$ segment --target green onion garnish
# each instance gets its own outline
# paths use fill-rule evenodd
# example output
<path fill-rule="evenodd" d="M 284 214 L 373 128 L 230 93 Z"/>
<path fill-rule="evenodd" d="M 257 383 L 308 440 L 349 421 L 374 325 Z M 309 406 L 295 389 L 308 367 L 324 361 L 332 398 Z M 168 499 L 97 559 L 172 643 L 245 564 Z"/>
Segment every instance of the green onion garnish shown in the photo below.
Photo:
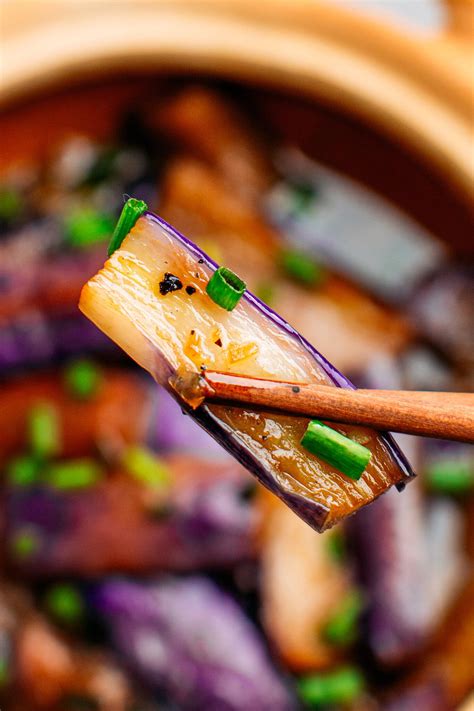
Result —
<path fill-rule="evenodd" d="M 81 400 L 87 400 L 96 394 L 101 382 L 102 376 L 100 368 L 90 360 L 78 360 L 68 366 L 65 371 L 64 378 L 67 389 L 74 398 Z"/>
<path fill-rule="evenodd" d="M 32 408 L 28 417 L 28 424 L 29 442 L 32 453 L 42 458 L 47 458 L 55 455 L 59 452 L 61 444 L 60 430 L 58 414 L 56 408 L 50 403 L 39 403 Z"/>
<path fill-rule="evenodd" d="M 346 543 L 344 534 L 340 527 L 336 527 L 326 533 L 324 538 L 328 555 L 334 562 L 339 564 L 344 563 L 347 557 Z"/>
<path fill-rule="evenodd" d="M 218 305 L 228 311 L 232 311 L 239 301 L 246 289 L 246 284 L 235 274 L 229 269 L 225 267 L 220 267 L 214 272 L 207 285 L 206 290 L 211 299 Z"/>
<path fill-rule="evenodd" d="M 283 271 L 292 279 L 306 286 L 314 286 L 321 283 L 324 277 L 324 271 L 321 265 L 317 263 L 306 253 L 296 250 L 283 250 L 279 256 L 279 263 Z"/>
<path fill-rule="evenodd" d="M 16 531 L 10 539 L 9 546 L 15 557 L 21 559 L 27 559 L 38 550 L 40 543 L 40 538 L 36 531 L 30 528 L 24 528 Z"/>
<path fill-rule="evenodd" d="M 272 282 L 268 281 L 263 281 L 258 284 L 255 289 L 255 295 L 262 301 L 270 307 L 274 301 L 275 295 L 275 286 Z"/>
<path fill-rule="evenodd" d="M 159 486 L 168 485 L 170 478 L 170 473 L 168 468 L 165 463 L 161 460 L 150 450 L 142 446 L 135 445 L 128 448 L 125 452 L 122 459 L 122 464 L 125 470 L 134 477 L 143 483 L 149 486 Z"/>
<path fill-rule="evenodd" d="M 371 458 L 371 451 L 362 445 L 336 431 L 317 420 L 311 420 L 301 441 L 302 446 L 350 478 L 356 480 L 360 478 Z"/>
<path fill-rule="evenodd" d="M 317 707 L 329 705 L 349 704 L 354 701 L 360 696 L 364 689 L 364 680 L 362 675 L 355 667 L 349 666 L 345 666 L 324 674 L 315 674 L 299 679 L 298 684 L 299 694 L 304 703 L 312 707 Z"/>
<path fill-rule="evenodd" d="M 471 461 L 456 459 L 445 459 L 430 463 L 425 473 L 427 485 L 432 491 L 444 494 L 455 495 L 460 495 L 468 492 L 474 490 L 474 468 Z"/>
<path fill-rule="evenodd" d="M 26 487 L 33 485 L 39 480 L 40 467 L 40 463 L 36 458 L 29 456 L 22 456 L 10 461 L 7 466 L 7 476 L 9 484 L 13 486 Z"/>
<path fill-rule="evenodd" d="M 9 682 L 11 677 L 10 674 L 10 664 L 8 659 L 3 656 L 0 660 L 0 688 L 6 686 Z"/>
<path fill-rule="evenodd" d="M 82 209 L 76 211 L 69 215 L 65 222 L 65 234 L 67 242 L 72 246 L 77 248 L 86 247 L 105 241 L 110 238 L 114 228 L 114 221 L 109 215 L 98 212 L 92 209 Z"/>
<path fill-rule="evenodd" d="M 310 206 L 314 203 L 317 193 L 315 187 L 312 183 L 301 180 L 294 181 L 290 184 L 291 194 L 293 201 L 291 213 L 296 216 L 307 211 Z"/>
<path fill-rule="evenodd" d="M 21 214 L 23 207 L 23 200 L 21 194 L 16 189 L 6 186 L 0 188 L 0 219 L 6 222 L 14 221 Z"/>
<path fill-rule="evenodd" d="M 50 486 L 54 488 L 64 490 L 88 488 L 95 485 L 102 479 L 103 473 L 102 468 L 94 459 L 84 458 L 55 463 L 49 466 L 44 473 L 45 482 Z"/>
<path fill-rule="evenodd" d="M 83 616 L 85 608 L 83 598 L 75 586 L 67 584 L 57 584 L 50 588 L 47 593 L 45 599 L 45 604 L 48 611 L 57 619 L 62 622 L 69 623 L 73 623 L 79 620 Z"/>
<path fill-rule="evenodd" d="M 364 605 L 363 595 L 357 590 L 352 590 L 342 601 L 339 607 L 327 622 L 322 631 L 324 639 L 332 645 L 343 646 L 350 644 L 356 639 L 358 632 L 358 621 Z"/>
<path fill-rule="evenodd" d="M 100 150 L 88 171 L 82 182 L 82 185 L 93 186 L 97 185 L 111 177 L 114 171 L 118 154 L 118 149 L 112 146 L 107 146 Z"/>
<path fill-rule="evenodd" d="M 110 242 L 108 250 L 108 255 L 111 256 L 121 245 L 123 241 L 135 224 L 139 218 L 148 208 L 147 204 L 143 201 L 132 198 L 129 198 L 123 208 L 117 223 Z"/>

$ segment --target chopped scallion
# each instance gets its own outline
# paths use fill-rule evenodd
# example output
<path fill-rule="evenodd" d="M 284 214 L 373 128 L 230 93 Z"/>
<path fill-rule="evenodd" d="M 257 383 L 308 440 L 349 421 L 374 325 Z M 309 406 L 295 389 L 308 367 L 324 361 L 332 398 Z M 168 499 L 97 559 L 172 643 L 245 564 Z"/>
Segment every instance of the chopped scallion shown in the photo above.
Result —
<path fill-rule="evenodd" d="M 77 210 L 68 216 L 65 222 L 65 234 L 67 242 L 72 246 L 77 248 L 86 247 L 105 241 L 110 238 L 114 228 L 114 220 L 108 215 L 88 208 Z"/>
<path fill-rule="evenodd" d="M 93 459 L 84 458 L 54 463 L 49 466 L 44 473 L 45 482 L 50 486 L 54 488 L 63 490 L 87 488 L 93 486 L 99 482 L 103 475 L 102 467 Z"/>
<path fill-rule="evenodd" d="M 147 205 L 144 201 L 131 198 L 129 198 L 123 208 L 117 223 L 111 239 L 108 251 L 108 255 L 111 256 L 121 245 L 123 241 L 135 224 L 141 215 L 148 209 Z"/>
<path fill-rule="evenodd" d="M 347 476 L 355 480 L 360 478 L 371 458 L 371 451 L 362 445 L 336 431 L 317 420 L 311 420 L 301 441 L 303 447 Z"/>
<path fill-rule="evenodd" d="M 32 556 L 38 549 L 40 545 L 40 538 L 37 532 L 30 528 L 23 528 L 25 529 L 20 529 L 15 532 L 10 539 L 9 546 L 14 556 L 19 559 L 26 559 Z"/>
<path fill-rule="evenodd" d="M 99 367 L 91 361 L 87 360 L 78 360 L 68 366 L 65 371 L 64 376 L 66 387 L 73 397 L 80 400 L 88 400 L 96 393 L 100 385 L 102 376 Z"/>
<path fill-rule="evenodd" d="M 340 526 L 326 532 L 325 537 L 326 549 L 330 558 L 335 562 L 339 564 L 343 563 L 346 559 L 347 555 L 345 538 Z"/>
<path fill-rule="evenodd" d="M 314 286 L 320 284 L 324 277 L 324 271 L 321 265 L 314 261 L 314 259 L 307 254 L 297 250 L 283 250 L 279 256 L 279 263 L 285 274 L 294 280 L 306 286 Z"/>
<path fill-rule="evenodd" d="M 38 481 L 40 470 L 40 463 L 36 458 L 29 456 L 21 456 L 9 462 L 7 466 L 7 476 L 9 484 L 13 486 L 26 487 L 33 485 Z"/>
<path fill-rule="evenodd" d="M 258 284 L 255 290 L 255 295 L 262 301 L 269 306 L 272 306 L 275 296 L 275 286 L 273 282 L 265 281 Z"/>
<path fill-rule="evenodd" d="M 45 603 L 47 610 L 57 619 L 62 622 L 69 623 L 73 623 L 79 620 L 84 614 L 84 602 L 81 595 L 75 586 L 68 584 L 57 584 L 50 588 L 46 594 Z"/>
<path fill-rule="evenodd" d="M 291 213 L 296 216 L 307 211 L 310 206 L 314 203 L 317 193 L 315 186 L 308 181 L 298 180 L 290 184 L 292 200 L 292 206 Z"/>
<path fill-rule="evenodd" d="M 472 462 L 465 459 L 440 459 L 429 464 L 426 471 L 426 479 L 428 487 L 435 492 L 452 495 L 460 495 L 468 492 L 474 490 L 474 467 Z"/>
<path fill-rule="evenodd" d="M 235 274 L 231 270 L 224 267 L 219 267 L 210 278 L 206 288 L 206 292 L 215 303 L 228 311 L 232 311 L 236 306 L 246 289 L 246 284 Z"/>
<path fill-rule="evenodd" d="M 345 666 L 324 674 L 315 674 L 301 678 L 298 682 L 298 686 L 299 694 L 304 703 L 312 707 L 329 706 L 343 704 L 349 704 L 354 701 L 360 696 L 364 689 L 364 680 L 362 675 L 355 667 Z"/>
<path fill-rule="evenodd" d="M 352 590 L 342 601 L 339 607 L 327 622 L 322 630 L 324 639 L 332 645 L 343 646 L 350 644 L 356 639 L 358 631 L 358 621 L 364 605 L 363 597 L 358 590 Z"/>
<path fill-rule="evenodd" d="M 42 458 L 47 458 L 55 455 L 59 452 L 61 445 L 60 427 L 58 414 L 55 406 L 47 402 L 43 402 L 36 405 L 31 409 L 28 418 L 28 424 L 29 442 L 32 453 Z"/>
<path fill-rule="evenodd" d="M 21 194 L 15 189 L 11 187 L 5 186 L 0 188 L 0 220 L 8 223 L 20 216 L 23 208 L 23 200 Z"/>
<path fill-rule="evenodd" d="M 168 485 L 170 478 L 170 474 L 167 465 L 161 460 L 150 450 L 142 446 L 135 445 L 128 448 L 123 455 L 122 462 L 123 466 L 128 473 L 148 486 L 159 486 Z"/>
<path fill-rule="evenodd" d="M 0 660 L 0 688 L 5 687 L 9 682 L 11 678 L 10 673 L 10 664 L 8 659 L 3 656 Z"/>

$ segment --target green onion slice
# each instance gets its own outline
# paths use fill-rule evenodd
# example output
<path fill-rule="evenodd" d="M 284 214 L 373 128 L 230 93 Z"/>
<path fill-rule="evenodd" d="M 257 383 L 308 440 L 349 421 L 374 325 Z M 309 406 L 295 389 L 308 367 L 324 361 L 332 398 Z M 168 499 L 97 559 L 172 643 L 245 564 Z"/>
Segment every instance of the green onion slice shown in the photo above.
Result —
<path fill-rule="evenodd" d="M 65 224 L 65 234 L 67 242 L 72 246 L 77 248 L 86 247 L 105 241 L 110 238 L 114 228 L 114 220 L 108 215 L 89 208 L 77 210 L 67 217 Z"/>
<path fill-rule="evenodd" d="M 61 445 L 61 440 L 59 418 L 55 406 L 47 402 L 37 404 L 30 410 L 28 418 L 28 428 L 29 442 L 32 453 L 42 458 L 47 458 L 55 455 L 59 452 Z"/>
<path fill-rule="evenodd" d="M 207 285 L 206 290 L 211 299 L 218 305 L 228 311 L 232 311 L 238 303 L 246 289 L 246 284 L 234 273 L 229 269 L 225 267 L 220 267 L 214 272 Z"/>
<path fill-rule="evenodd" d="M 301 678 L 298 682 L 298 688 L 301 699 L 307 704 L 312 707 L 317 707 L 329 705 L 349 704 L 353 702 L 360 696 L 364 689 L 364 680 L 362 675 L 355 667 L 349 666 L 344 666 L 325 674 L 315 674 Z"/>
<path fill-rule="evenodd" d="M 14 220 L 21 215 L 24 206 L 23 203 L 23 199 L 19 191 L 12 187 L 4 186 L 0 186 L 0 219 L 9 222 Z"/>
<path fill-rule="evenodd" d="M 122 464 L 128 473 L 143 483 L 149 486 L 159 486 L 168 485 L 170 478 L 170 474 L 167 465 L 161 460 L 150 450 L 142 446 L 135 445 L 128 448 L 125 452 L 122 459 Z"/>
<path fill-rule="evenodd" d="M 102 468 L 94 459 L 84 458 L 54 463 L 48 467 L 44 475 L 46 484 L 54 488 L 63 490 L 80 489 L 88 488 L 95 485 L 102 479 L 103 473 Z"/>
<path fill-rule="evenodd" d="M 29 527 L 19 529 L 13 534 L 9 542 L 10 549 L 15 557 L 19 559 L 26 559 L 32 556 L 39 549 L 40 543 L 40 537 L 37 532 Z"/>
<path fill-rule="evenodd" d="M 334 528 L 326 533 L 325 538 L 326 550 L 329 557 L 334 563 L 341 564 L 345 562 L 347 558 L 347 550 L 345 536 L 340 526 Z"/>
<path fill-rule="evenodd" d="M 300 283 L 306 286 L 314 286 L 319 284 L 323 281 L 324 275 L 324 270 L 322 266 L 318 264 L 315 260 L 306 253 L 296 250 L 282 250 L 279 256 L 279 262 L 280 266 L 287 276 Z"/>
<path fill-rule="evenodd" d="M 24 487 L 30 486 L 38 482 L 40 470 L 40 463 L 36 458 L 29 456 L 22 456 L 10 461 L 7 466 L 7 476 L 9 484 L 13 486 Z"/>
<path fill-rule="evenodd" d="M 69 623 L 73 623 L 79 620 L 83 616 L 85 608 L 83 598 L 75 586 L 68 584 L 57 584 L 50 588 L 47 593 L 45 599 L 45 604 L 48 611 L 57 619 L 62 622 Z"/>
<path fill-rule="evenodd" d="M 74 398 L 81 400 L 87 400 L 95 395 L 100 385 L 102 378 L 101 369 L 91 361 L 87 360 L 79 360 L 70 364 L 66 369 L 64 375 L 65 384 L 67 389 Z"/>
<path fill-rule="evenodd" d="M 301 441 L 302 446 L 350 478 L 356 480 L 360 478 L 371 458 L 371 451 L 362 445 L 336 431 L 317 420 L 311 420 Z"/>
<path fill-rule="evenodd" d="M 437 493 L 453 495 L 461 495 L 474 490 L 474 467 L 473 462 L 463 459 L 445 459 L 430 463 L 426 471 L 426 478 L 429 489 Z"/>
<path fill-rule="evenodd" d="M 108 255 L 111 256 L 121 245 L 123 241 L 135 224 L 139 218 L 148 208 L 147 204 L 144 201 L 132 198 L 129 198 L 123 208 L 117 223 L 110 242 L 108 250 Z"/>
<path fill-rule="evenodd" d="M 362 595 L 359 590 L 351 590 L 341 602 L 340 606 L 326 623 L 322 631 L 324 639 L 331 644 L 337 646 L 344 646 L 353 643 L 357 636 L 358 632 L 358 621 L 364 606 L 364 600 Z"/>

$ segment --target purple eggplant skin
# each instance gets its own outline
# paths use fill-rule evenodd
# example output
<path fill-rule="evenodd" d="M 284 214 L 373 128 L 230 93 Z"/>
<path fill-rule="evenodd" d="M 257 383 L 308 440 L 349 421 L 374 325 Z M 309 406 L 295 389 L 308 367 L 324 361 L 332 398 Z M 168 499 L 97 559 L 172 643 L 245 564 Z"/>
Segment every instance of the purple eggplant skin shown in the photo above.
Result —
<path fill-rule="evenodd" d="M 381 706 L 381 711 L 454 711 L 454 708 L 447 701 L 441 681 L 434 679 L 426 679 L 412 685 L 400 691 L 390 699 L 384 702 Z"/>
<path fill-rule="evenodd" d="M 256 711 L 261 708 L 276 711 L 288 711 L 298 708 L 289 691 L 270 663 L 258 632 L 234 600 L 204 577 L 194 577 L 178 579 L 166 579 L 148 585 L 118 580 L 101 584 L 95 594 L 95 606 L 108 623 L 114 646 L 143 681 L 154 688 L 162 690 L 182 711 Z"/>
<path fill-rule="evenodd" d="M 456 362 L 472 370 L 474 366 L 474 261 L 458 264 L 452 264 L 438 271 L 422 284 L 412 298 L 409 305 L 409 313 L 415 325 L 427 338 Z"/>
<path fill-rule="evenodd" d="M 171 395 L 163 388 L 155 388 L 153 390 L 153 399 L 152 414 L 150 418 L 150 425 L 147 437 L 147 442 L 151 448 L 166 454 L 177 452 L 193 453 L 193 455 L 220 460 L 228 460 L 230 455 L 213 439 L 185 412 Z"/>
<path fill-rule="evenodd" d="M 27 311 L 9 323 L 0 325 L 0 375 L 6 375 L 25 368 L 46 366 L 68 357 L 83 355 L 102 355 L 116 359 L 123 358 L 119 349 L 84 317 L 78 312 L 63 313 L 48 317 L 37 311 Z"/>
<path fill-rule="evenodd" d="M 391 489 L 348 521 L 348 525 L 360 579 L 368 591 L 369 605 L 366 619 L 368 643 L 373 654 L 380 663 L 391 666 L 403 663 L 421 649 L 426 641 L 431 627 L 430 613 L 423 590 L 427 584 L 426 547 L 424 515 L 422 492 L 416 481 L 400 496 Z"/>
<path fill-rule="evenodd" d="M 243 476 L 234 462 L 217 464 L 204 461 L 200 466 L 204 469 L 214 466 L 217 474 L 212 481 L 197 480 L 185 482 L 176 492 L 161 502 L 156 510 L 144 508 L 138 488 L 107 481 L 97 486 L 79 491 L 61 491 L 39 486 L 29 489 L 12 488 L 6 497 L 7 542 L 18 531 L 33 531 L 39 545 L 30 555 L 10 560 L 18 572 L 29 577 L 36 578 L 52 575 L 102 574 L 124 570 L 133 572 L 186 571 L 204 568 L 225 568 L 255 558 L 255 538 L 258 516 L 251 500 L 246 496 L 251 479 Z M 124 546 L 120 536 L 113 530 L 116 525 L 128 526 L 128 545 Z M 129 504 L 120 511 L 118 501 L 123 495 L 129 498 Z M 104 531 L 104 520 L 109 521 L 109 527 Z M 130 513 L 128 518 L 124 518 L 126 508 Z M 92 546 L 95 555 L 89 555 Z M 194 461 L 197 476 L 198 464 Z"/>
<path fill-rule="evenodd" d="M 327 506 L 316 503 L 300 495 L 284 491 L 262 462 L 241 444 L 243 443 L 225 427 L 204 403 L 195 411 L 189 410 L 189 414 L 238 461 L 258 478 L 261 483 L 278 496 L 304 520 L 316 530 L 322 530 L 329 512 Z M 282 318 L 254 295 L 246 291 L 242 297 L 267 318 L 303 346 L 337 387 L 354 388 L 351 382 L 330 363 L 305 339 Z M 164 231 L 176 242 L 181 243 L 197 262 L 201 260 L 211 270 L 216 270 L 219 266 L 193 243 L 154 213 L 147 211 L 143 216 L 156 224 L 160 230 Z M 388 451 L 400 468 L 402 476 L 408 479 L 415 476 L 408 461 L 390 434 L 381 434 Z"/>

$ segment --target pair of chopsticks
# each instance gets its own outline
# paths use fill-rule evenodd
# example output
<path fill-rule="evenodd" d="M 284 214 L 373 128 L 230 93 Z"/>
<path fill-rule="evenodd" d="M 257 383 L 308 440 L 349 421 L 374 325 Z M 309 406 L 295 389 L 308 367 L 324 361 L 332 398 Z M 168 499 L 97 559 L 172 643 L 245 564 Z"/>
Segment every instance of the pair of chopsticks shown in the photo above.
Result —
<path fill-rule="evenodd" d="M 202 373 L 203 393 L 205 400 L 260 407 L 265 409 L 281 411 L 343 423 L 369 426 L 375 429 L 474 443 L 474 394 L 466 393 L 348 389 L 322 385 L 293 383 L 260 379 L 206 370 Z"/>

